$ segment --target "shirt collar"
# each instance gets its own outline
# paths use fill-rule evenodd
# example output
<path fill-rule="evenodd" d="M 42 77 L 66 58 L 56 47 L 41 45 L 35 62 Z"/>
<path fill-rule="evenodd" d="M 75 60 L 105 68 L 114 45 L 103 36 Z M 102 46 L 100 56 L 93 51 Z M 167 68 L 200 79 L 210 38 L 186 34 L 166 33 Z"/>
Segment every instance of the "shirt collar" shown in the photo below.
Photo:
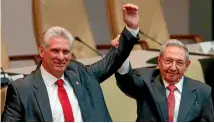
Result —
<path fill-rule="evenodd" d="M 54 76 L 45 70 L 43 66 L 41 64 L 40 71 L 41 69 L 41 74 L 44 81 L 47 86 L 51 86 L 55 84 L 55 83 L 58 79 Z M 63 74 L 60 79 L 61 79 L 65 82 L 64 74 Z"/>
<path fill-rule="evenodd" d="M 178 81 L 175 85 L 180 93 L 182 93 L 183 84 L 184 80 L 184 77 L 182 77 L 179 82 Z M 163 79 L 162 79 L 165 86 L 165 88 L 170 84 L 168 83 Z"/>

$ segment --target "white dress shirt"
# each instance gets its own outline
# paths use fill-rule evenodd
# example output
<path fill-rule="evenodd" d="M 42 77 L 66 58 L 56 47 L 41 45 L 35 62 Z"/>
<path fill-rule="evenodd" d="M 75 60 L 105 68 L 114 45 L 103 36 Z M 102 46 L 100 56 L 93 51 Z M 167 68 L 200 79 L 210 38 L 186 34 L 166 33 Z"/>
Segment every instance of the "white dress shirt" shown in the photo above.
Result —
<path fill-rule="evenodd" d="M 181 97 L 183 86 L 183 76 L 182 79 L 174 85 L 178 88 L 174 91 L 175 101 L 175 106 L 174 113 L 174 117 L 173 121 L 176 122 L 177 122 L 177 119 L 180 105 Z M 165 86 L 166 90 L 166 96 L 168 97 L 170 91 L 167 89 L 168 84 L 169 85 L 163 78 L 163 82 Z"/>
<path fill-rule="evenodd" d="M 42 65 L 41 64 L 40 70 L 41 68 L 41 74 L 44 81 L 45 85 L 47 89 L 52 114 L 53 122 L 64 122 L 64 116 L 62 108 L 60 101 L 58 97 L 58 87 L 55 83 L 58 79 L 46 71 Z M 67 93 L 69 100 L 71 104 L 72 109 L 74 117 L 74 121 L 77 122 L 82 122 L 82 117 L 79 105 L 75 94 L 72 87 L 69 83 L 67 79 L 65 79 L 64 74 L 63 74 L 61 78 L 64 82 L 64 87 Z M 44 103 L 46 103 L 45 101 Z"/>
<path fill-rule="evenodd" d="M 174 91 L 175 100 L 175 104 L 174 117 L 174 122 L 177 122 L 177 119 L 180 105 L 181 97 L 183 86 L 183 76 L 182 79 L 177 83 L 175 85 L 177 88 L 178 89 Z M 125 62 L 123 64 L 118 71 L 118 73 L 120 73 L 122 75 L 126 74 L 127 72 L 128 74 L 129 68 L 129 58 L 127 58 Z M 168 98 L 169 92 L 170 91 L 166 88 L 169 84 L 163 79 L 164 84 L 166 89 L 166 95 Z"/>

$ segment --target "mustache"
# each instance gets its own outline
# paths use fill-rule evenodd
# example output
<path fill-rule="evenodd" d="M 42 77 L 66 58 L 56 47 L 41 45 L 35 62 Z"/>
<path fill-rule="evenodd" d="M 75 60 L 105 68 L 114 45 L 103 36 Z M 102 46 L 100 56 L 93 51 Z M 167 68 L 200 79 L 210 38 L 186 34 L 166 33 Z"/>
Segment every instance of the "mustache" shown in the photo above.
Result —
<path fill-rule="evenodd" d="M 178 74 L 180 73 L 176 70 L 168 70 L 167 72 L 171 74 Z"/>

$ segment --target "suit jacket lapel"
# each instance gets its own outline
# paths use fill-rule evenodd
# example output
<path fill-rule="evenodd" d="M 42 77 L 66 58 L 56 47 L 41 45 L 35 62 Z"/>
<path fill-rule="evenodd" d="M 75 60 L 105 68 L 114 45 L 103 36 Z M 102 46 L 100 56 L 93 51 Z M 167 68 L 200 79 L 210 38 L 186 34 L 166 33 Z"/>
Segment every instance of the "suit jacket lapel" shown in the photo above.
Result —
<path fill-rule="evenodd" d="M 90 113 L 86 113 L 89 111 L 87 111 L 85 101 L 83 87 L 81 86 L 83 86 L 79 79 L 79 76 L 77 75 L 78 74 L 72 71 L 67 71 L 66 69 L 65 73 L 65 77 L 69 80 L 69 82 L 71 85 L 77 98 L 81 111 L 82 115 L 83 121 L 87 121 L 87 119 L 85 119 L 89 116 L 86 116 Z"/>
<path fill-rule="evenodd" d="M 83 92 L 81 90 L 82 83 L 80 82 L 78 77 L 77 74 L 72 71 L 67 71 L 66 69 L 65 73 L 65 77 L 69 80 L 69 82 L 73 88 L 74 92 L 75 93 L 78 100 L 83 100 L 82 94 Z"/>
<path fill-rule="evenodd" d="M 194 102 L 196 97 L 196 93 L 195 90 L 194 85 L 191 85 L 191 81 L 190 83 L 186 77 L 184 77 L 184 81 L 182 93 L 181 98 L 179 110 L 177 121 L 179 122 L 180 121 L 184 121 L 185 119 L 185 118 L 190 110 L 190 109 Z"/>
<path fill-rule="evenodd" d="M 34 93 L 38 103 L 40 109 L 43 116 L 44 121 L 47 122 L 53 122 L 51 110 L 50 105 L 50 103 L 46 87 L 42 78 L 40 69 L 37 69 L 34 74 L 35 75 L 34 78 L 35 76 L 34 81 Z"/>
<path fill-rule="evenodd" d="M 161 117 L 162 115 L 162 120 L 167 121 L 168 121 L 168 108 L 166 94 L 166 90 L 162 81 L 162 78 L 159 76 L 157 76 L 152 84 L 152 90 L 154 90 L 154 93 L 157 100 L 156 103 L 157 101 L 158 105 L 160 112 L 159 111 L 160 115 Z"/>

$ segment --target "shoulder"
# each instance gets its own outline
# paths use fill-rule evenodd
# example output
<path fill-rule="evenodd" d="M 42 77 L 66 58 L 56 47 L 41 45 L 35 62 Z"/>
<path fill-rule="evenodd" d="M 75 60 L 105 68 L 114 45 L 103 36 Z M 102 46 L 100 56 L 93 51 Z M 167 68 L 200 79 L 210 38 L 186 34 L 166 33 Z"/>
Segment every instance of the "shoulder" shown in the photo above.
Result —
<path fill-rule="evenodd" d="M 12 85 L 18 88 L 28 87 L 28 86 L 32 85 L 33 77 L 34 79 L 33 74 L 35 73 L 32 73 L 24 77 L 11 82 Z"/>
<path fill-rule="evenodd" d="M 141 75 L 142 74 L 152 74 L 158 70 L 159 69 L 151 68 L 137 68 L 132 70 L 137 74 Z"/>
<path fill-rule="evenodd" d="M 66 70 L 71 70 L 75 71 L 80 68 L 83 69 L 85 69 L 85 65 L 82 63 L 75 60 L 71 60 Z"/>
<path fill-rule="evenodd" d="M 149 82 L 153 81 L 151 80 L 153 79 L 157 77 L 157 75 L 158 77 L 160 73 L 159 69 L 153 68 L 136 68 L 138 69 L 133 69 L 133 73 L 144 80 L 144 81 Z"/>
<path fill-rule="evenodd" d="M 133 69 L 133 71 L 136 75 L 146 77 L 144 76 L 150 77 L 154 77 L 159 75 L 160 73 L 159 69 L 153 68 L 136 68 L 138 69 Z"/>
<path fill-rule="evenodd" d="M 87 69 L 90 68 L 90 65 L 84 65 L 83 63 L 73 60 L 71 60 L 67 68 L 66 67 L 66 71 L 72 72 L 76 74 L 80 74 L 78 73 L 84 74 L 82 73 L 90 74 L 91 76 L 91 72 Z"/>
<path fill-rule="evenodd" d="M 190 84 L 195 88 L 199 91 L 198 92 L 202 93 L 203 94 L 207 94 L 211 93 L 211 87 L 208 85 L 204 83 L 197 80 L 195 80 L 185 76 L 185 80 L 186 78 Z"/>
<path fill-rule="evenodd" d="M 23 78 L 21 78 L 11 82 L 10 83 L 8 86 L 7 93 L 12 93 L 16 92 L 14 93 L 20 93 L 17 95 L 21 96 L 24 96 L 30 94 L 30 93 L 33 89 L 33 79 L 34 81 L 33 77 L 34 79 L 33 73 L 29 75 L 28 75 Z"/>

